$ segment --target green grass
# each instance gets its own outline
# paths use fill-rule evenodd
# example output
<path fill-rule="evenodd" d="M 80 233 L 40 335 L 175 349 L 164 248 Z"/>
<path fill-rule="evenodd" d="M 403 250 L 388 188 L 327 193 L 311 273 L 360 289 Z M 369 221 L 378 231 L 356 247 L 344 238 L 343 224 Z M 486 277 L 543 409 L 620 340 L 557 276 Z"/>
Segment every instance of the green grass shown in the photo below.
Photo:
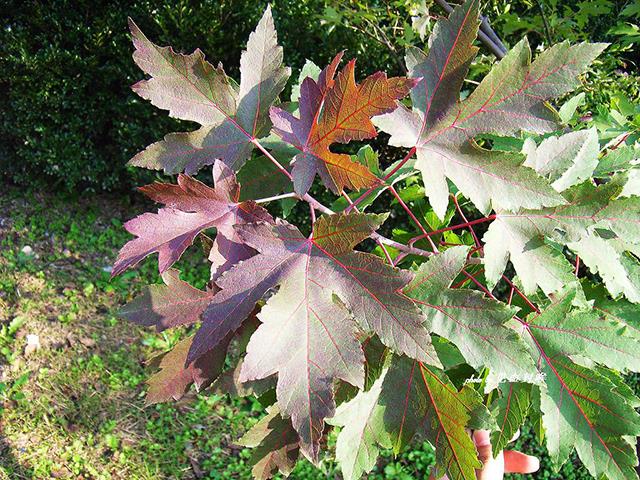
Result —
<path fill-rule="evenodd" d="M 87 479 L 250 479 L 249 452 L 233 443 L 262 416 L 263 407 L 254 399 L 231 399 L 211 392 L 191 393 L 181 402 L 144 407 L 145 380 L 152 373 L 145 365 L 156 355 L 170 348 L 185 332 L 163 333 L 141 329 L 116 318 L 117 307 L 133 297 L 144 284 L 159 281 L 155 258 L 149 258 L 136 268 L 110 281 L 108 269 L 120 247 L 129 239 L 121 223 L 144 209 L 143 205 L 131 205 L 106 195 L 83 200 L 44 195 L 26 195 L 14 188 L 0 197 L 0 212 L 10 212 L 10 218 L 0 218 L 0 473 L 1 480 L 62 478 Z M 385 452 L 369 479 L 425 479 L 434 459 L 432 448 L 426 443 L 419 443 L 396 458 Z M 552 472 L 547 457 L 527 427 L 515 446 L 543 457 L 543 468 L 536 479 L 585 479 L 590 477 L 574 458 L 558 474 Z M 202 288 L 208 277 L 208 267 L 197 245 L 188 250 L 177 266 L 191 283 Z M 297 479 L 341 478 L 334 462 L 325 458 L 317 469 L 306 461 L 300 462 L 291 477 Z M 24 352 L 27 334 L 38 334 L 42 348 L 27 356 Z M 33 247 L 33 257 L 20 253 L 25 244 Z M 329 437 L 330 450 L 336 438 Z"/>

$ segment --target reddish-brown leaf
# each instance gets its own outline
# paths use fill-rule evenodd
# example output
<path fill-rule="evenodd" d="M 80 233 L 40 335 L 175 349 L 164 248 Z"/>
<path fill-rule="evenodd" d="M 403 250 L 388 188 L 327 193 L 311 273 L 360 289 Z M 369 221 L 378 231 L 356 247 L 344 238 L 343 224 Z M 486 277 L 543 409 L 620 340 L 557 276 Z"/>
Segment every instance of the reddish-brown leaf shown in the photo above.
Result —
<path fill-rule="evenodd" d="M 288 112 L 276 107 L 271 108 L 271 116 L 276 132 L 286 141 L 299 148 L 301 152 L 294 158 L 293 175 L 296 192 L 303 194 L 307 192 L 316 174 L 319 174 L 325 185 L 337 193 L 345 188 L 358 189 L 374 185 L 378 178 L 363 165 L 352 161 L 349 155 L 332 152 L 330 148 L 333 143 L 346 143 L 375 137 L 377 133 L 370 119 L 374 116 L 390 112 L 396 108 L 396 100 L 405 97 L 417 81 L 401 77 L 388 78 L 384 72 L 378 72 L 369 76 L 359 86 L 355 80 L 355 59 L 349 62 L 334 80 L 334 75 L 342 54 L 338 54 L 333 61 L 321 74 L 317 82 L 310 78 L 305 79 L 301 86 L 300 107 L 300 118 L 296 118 Z"/>
<path fill-rule="evenodd" d="M 159 269 L 161 274 L 172 266 L 193 241 L 197 234 L 210 227 L 218 227 L 218 236 L 214 244 L 214 274 L 218 274 L 235 262 L 248 257 L 251 252 L 234 240 L 233 225 L 256 221 L 271 221 L 270 215 L 262 208 L 250 201 L 237 203 L 238 187 L 233 172 L 219 161 L 214 167 L 216 186 L 215 190 L 190 176 L 179 175 L 177 184 L 154 183 L 139 189 L 151 198 L 167 206 L 156 213 L 145 213 L 125 223 L 124 228 L 138 238 L 128 242 L 120 251 L 112 272 L 112 277 L 136 264 L 148 255 L 157 252 L 159 256 Z"/>

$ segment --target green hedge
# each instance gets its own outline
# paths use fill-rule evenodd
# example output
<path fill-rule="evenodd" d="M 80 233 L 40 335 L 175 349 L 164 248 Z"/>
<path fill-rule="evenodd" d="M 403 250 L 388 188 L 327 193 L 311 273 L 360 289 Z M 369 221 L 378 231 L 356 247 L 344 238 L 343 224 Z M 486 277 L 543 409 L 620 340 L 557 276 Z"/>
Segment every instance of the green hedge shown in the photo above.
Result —
<path fill-rule="evenodd" d="M 0 123 L 0 172 L 14 183 L 72 191 L 120 190 L 128 188 L 138 180 L 124 165 L 133 154 L 169 132 L 193 127 L 185 123 L 180 124 L 136 96 L 128 87 L 143 76 L 131 59 L 132 48 L 127 27 L 127 17 L 131 16 L 152 39 L 161 45 L 172 44 L 177 50 L 188 52 L 200 47 L 213 62 L 222 61 L 229 74 L 237 76 L 240 53 L 266 5 L 266 1 L 211 0 L 198 2 L 180 1 L 68 1 L 44 2 L 9 0 L 2 8 L 9 16 L 0 34 L 0 92 L 0 107 L 3 113 Z M 355 57 L 363 40 L 346 29 L 329 32 L 318 19 L 325 6 L 324 0 L 278 0 L 274 3 L 274 14 L 287 63 L 297 70 L 308 57 L 318 63 L 327 62 L 331 55 L 344 48 Z M 388 52 L 378 44 L 369 46 L 368 56 L 360 55 L 360 69 L 370 72 L 389 63 Z"/>

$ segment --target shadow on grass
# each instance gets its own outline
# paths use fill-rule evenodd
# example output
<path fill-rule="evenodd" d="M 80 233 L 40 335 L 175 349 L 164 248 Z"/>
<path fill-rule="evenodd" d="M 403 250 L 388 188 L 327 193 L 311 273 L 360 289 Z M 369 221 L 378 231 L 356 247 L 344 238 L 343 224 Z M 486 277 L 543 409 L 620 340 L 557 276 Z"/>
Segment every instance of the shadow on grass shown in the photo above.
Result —
<path fill-rule="evenodd" d="M 28 480 L 35 478 L 33 469 L 28 466 L 22 464 L 14 455 L 13 447 L 6 440 L 3 434 L 2 428 L 4 421 L 0 413 L 0 480 Z"/>

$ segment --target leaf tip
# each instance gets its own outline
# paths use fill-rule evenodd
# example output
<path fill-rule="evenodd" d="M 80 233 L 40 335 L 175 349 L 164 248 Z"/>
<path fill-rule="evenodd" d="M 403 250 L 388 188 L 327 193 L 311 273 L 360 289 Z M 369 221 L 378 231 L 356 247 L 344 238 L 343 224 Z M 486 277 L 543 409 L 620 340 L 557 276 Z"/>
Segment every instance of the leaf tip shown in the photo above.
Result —
<path fill-rule="evenodd" d="M 142 31 L 131 17 L 127 18 L 128 27 L 133 39 L 134 43 L 137 49 L 136 41 L 148 41 L 146 37 Z"/>

